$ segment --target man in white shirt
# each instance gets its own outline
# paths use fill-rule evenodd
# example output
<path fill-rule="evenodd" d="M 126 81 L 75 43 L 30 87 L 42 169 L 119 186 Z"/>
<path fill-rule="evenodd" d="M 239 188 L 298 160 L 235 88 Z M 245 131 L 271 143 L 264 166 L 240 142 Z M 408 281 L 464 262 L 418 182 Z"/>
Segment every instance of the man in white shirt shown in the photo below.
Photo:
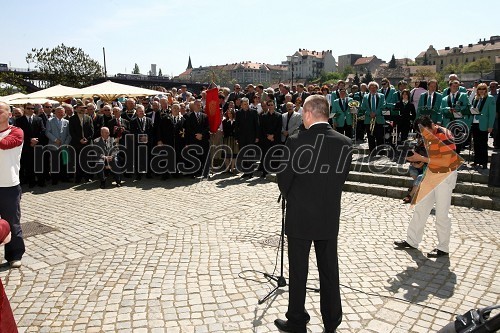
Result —
<path fill-rule="evenodd" d="M 0 217 L 9 222 L 11 233 L 11 242 L 5 245 L 5 257 L 11 268 L 17 268 L 21 267 L 21 260 L 25 250 L 20 221 L 21 214 L 20 210 L 21 190 L 19 176 L 20 160 L 24 137 L 23 131 L 19 128 L 8 124 L 11 116 L 10 108 L 5 102 L 0 102 L 0 199 Z"/>

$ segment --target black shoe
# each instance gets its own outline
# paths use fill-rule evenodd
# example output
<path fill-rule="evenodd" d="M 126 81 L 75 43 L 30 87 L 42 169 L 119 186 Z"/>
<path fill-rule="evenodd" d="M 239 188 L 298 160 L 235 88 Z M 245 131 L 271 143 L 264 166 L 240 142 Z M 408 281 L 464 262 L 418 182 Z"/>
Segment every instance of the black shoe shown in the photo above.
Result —
<path fill-rule="evenodd" d="M 116 185 L 116 187 L 121 187 L 122 186 L 120 182 L 117 182 Z"/>
<path fill-rule="evenodd" d="M 138 181 L 142 179 L 142 176 L 141 175 L 137 175 L 135 179 L 136 180 Z"/>
<path fill-rule="evenodd" d="M 276 319 L 274 322 L 275 326 L 280 330 L 284 332 L 297 333 L 303 333 L 307 331 L 305 325 L 303 327 L 299 328 L 295 326 L 290 325 L 288 321 L 283 320 L 279 319 Z"/>
<path fill-rule="evenodd" d="M 57 185 L 58 183 L 58 181 L 53 179 L 51 183 L 53 184 L 51 185 Z"/>
<path fill-rule="evenodd" d="M 436 258 L 444 256 L 449 256 L 449 253 L 442 251 L 438 249 L 435 249 L 433 250 L 427 254 L 427 257 L 430 258 Z"/>
<path fill-rule="evenodd" d="M 244 179 L 248 177 L 247 174 L 242 174 L 244 175 L 240 176 L 240 179 Z"/>
<path fill-rule="evenodd" d="M 100 181 L 100 187 L 101 189 L 105 189 L 105 186 L 106 182 L 104 181 Z"/>
<path fill-rule="evenodd" d="M 417 249 L 406 242 L 408 241 L 402 240 L 400 241 L 394 241 L 394 245 L 398 248 L 406 248 Z"/>

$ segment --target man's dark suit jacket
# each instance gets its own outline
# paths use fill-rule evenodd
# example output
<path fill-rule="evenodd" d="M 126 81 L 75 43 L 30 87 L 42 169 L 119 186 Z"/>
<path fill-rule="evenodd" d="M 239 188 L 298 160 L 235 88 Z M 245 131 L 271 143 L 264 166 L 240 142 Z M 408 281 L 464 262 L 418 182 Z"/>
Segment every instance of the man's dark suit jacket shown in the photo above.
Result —
<path fill-rule="evenodd" d="M 278 185 L 283 197 L 287 200 L 286 221 L 285 233 L 290 237 L 309 240 L 316 240 L 337 239 L 339 228 L 340 207 L 342 188 L 349 172 L 352 159 L 352 146 L 351 139 L 333 130 L 328 123 L 320 123 L 312 126 L 307 130 L 293 135 L 287 140 L 286 145 L 290 150 L 290 157 L 286 164 L 286 169 L 278 174 Z M 309 146 L 315 146 L 313 159 L 311 163 L 311 153 L 299 154 L 303 150 Z M 310 172 L 297 173 L 299 165 L 303 171 L 310 162 Z M 298 151 L 297 156 L 293 155 Z"/>
<path fill-rule="evenodd" d="M 260 133 L 259 126 L 259 117 L 257 111 L 251 109 L 247 110 L 240 109 L 240 110 L 236 112 L 235 121 L 235 135 L 236 139 L 241 147 L 251 144 L 255 144 L 255 139 L 259 137 Z"/>
<path fill-rule="evenodd" d="M 77 149 L 81 149 L 84 145 L 81 144 L 80 141 L 84 136 L 87 140 L 87 146 L 93 139 L 94 129 L 93 125 L 92 120 L 88 115 L 83 115 L 83 130 L 81 125 L 80 119 L 77 113 L 70 117 L 69 122 L 69 130 L 71 138 L 70 145 Z"/>
<path fill-rule="evenodd" d="M 27 150 L 32 147 L 30 145 L 32 138 L 38 138 L 40 144 L 42 144 L 41 140 L 45 135 L 45 127 L 41 118 L 37 116 L 33 116 L 31 126 L 26 116 L 21 117 L 17 118 L 15 122 L 15 126 L 22 129 L 24 133 L 24 138 L 23 151 Z"/>
<path fill-rule="evenodd" d="M 186 118 L 184 125 L 185 127 L 186 133 L 185 137 L 188 144 L 194 144 L 202 146 L 205 150 L 209 148 L 210 131 L 209 133 L 209 124 L 207 115 L 202 112 L 199 112 L 200 120 L 197 119 L 195 112 L 191 112 Z M 202 140 L 197 140 L 195 136 L 198 132 L 202 134 Z"/>

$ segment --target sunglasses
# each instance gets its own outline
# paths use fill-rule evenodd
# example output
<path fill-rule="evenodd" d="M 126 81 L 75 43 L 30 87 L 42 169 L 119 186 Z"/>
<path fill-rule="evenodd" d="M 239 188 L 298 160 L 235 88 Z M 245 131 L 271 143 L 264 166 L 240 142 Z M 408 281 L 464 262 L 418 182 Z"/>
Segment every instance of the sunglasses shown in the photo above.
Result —
<path fill-rule="evenodd" d="M 52 108 L 52 106 L 44 106 L 44 108 Z"/>
<path fill-rule="evenodd" d="M 29 110 L 33 110 L 36 108 L 32 107 L 27 107 L 25 109 Z"/>
<path fill-rule="evenodd" d="M 478 88 L 477 90 L 479 91 L 480 90 L 488 90 L 485 88 Z"/>

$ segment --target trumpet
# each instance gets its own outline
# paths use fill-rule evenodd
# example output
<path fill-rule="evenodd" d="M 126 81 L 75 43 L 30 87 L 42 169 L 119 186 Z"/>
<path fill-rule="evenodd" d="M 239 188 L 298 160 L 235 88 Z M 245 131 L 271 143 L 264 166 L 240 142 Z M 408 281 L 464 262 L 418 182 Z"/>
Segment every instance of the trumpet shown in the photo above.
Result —
<path fill-rule="evenodd" d="M 398 130 L 397 123 L 395 122 L 393 122 L 392 140 L 392 144 L 395 146 L 397 145 L 398 133 L 397 128 Z"/>
<path fill-rule="evenodd" d="M 358 108 L 360 105 L 359 101 L 355 100 L 352 100 L 348 102 L 348 106 L 352 109 L 353 108 Z"/>
<path fill-rule="evenodd" d="M 376 123 L 376 117 L 374 117 L 370 119 L 370 123 L 369 127 L 370 131 L 370 134 L 373 136 L 374 131 Z"/>

